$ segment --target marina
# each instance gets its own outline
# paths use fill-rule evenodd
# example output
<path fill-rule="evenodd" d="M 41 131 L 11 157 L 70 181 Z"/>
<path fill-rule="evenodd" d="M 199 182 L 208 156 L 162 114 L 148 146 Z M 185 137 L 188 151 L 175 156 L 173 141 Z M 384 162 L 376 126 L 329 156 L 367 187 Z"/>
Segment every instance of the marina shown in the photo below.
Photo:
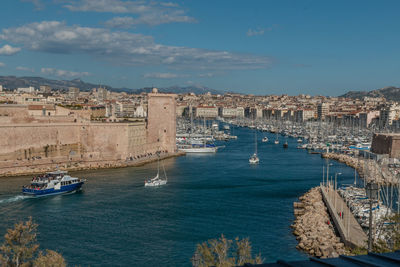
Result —
<path fill-rule="evenodd" d="M 307 259 L 307 254 L 295 248 L 298 244 L 290 226 L 294 220 L 293 205 L 298 197 L 321 183 L 321 168 L 326 160 L 317 155 L 311 155 L 302 150 L 296 149 L 297 139 L 288 137 L 288 150 L 271 142 L 261 143 L 261 137 L 258 138 L 258 154 L 261 163 L 251 166 L 248 161 L 250 155 L 254 153 L 254 130 L 232 126 L 231 129 L 238 138 L 228 142 L 215 142 L 217 146 L 226 146 L 216 153 L 194 154 L 163 160 L 169 183 L 159 187 L 144 187 L 143 182 L 144 177 L 154 177 L 157 169 L 157 162 L 138 167 L 75 172 L 72 176 L 85 177 L 87 184 L 80 193 L 64 196 L 36 199 L 26 198 L 20 194 L 20 187 L 29 182 L 31 177 L 18 177 L 2 178 L 2 186 L 0 190 L 0 231 L 4 232 L 13 223 L 31 216 L 39 226 L 39 230 L 41 234 L 38 238 L 42 246 L 62 252 L 69 264 L 96 265 L 100 259 L 103 265 L 126 266 L 134 263 L 140 265 L 190 266 L 190 259 L 197 243 L 223 234 L 232 239 L 236 237 L 250 237 L 254 252 L 260 252 L 268 263 L 284 258 L 288 260 Z M 354 181 L 354 170 L 342 163 L 332 161 L 331 172 L 342 172 L 340 183 L 348 184 Z M 264 132 L 270 140 L 275 140 L 275 134 Z M 69 228 L 68 233 L 62 230 L 66 224 Z"/>

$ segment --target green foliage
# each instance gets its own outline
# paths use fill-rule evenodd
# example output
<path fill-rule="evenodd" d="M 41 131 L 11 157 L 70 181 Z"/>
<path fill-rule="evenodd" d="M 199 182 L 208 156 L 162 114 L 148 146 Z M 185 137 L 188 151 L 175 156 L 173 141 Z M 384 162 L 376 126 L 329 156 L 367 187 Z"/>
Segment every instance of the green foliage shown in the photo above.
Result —
<path fill-rule="evenodd" d="M 259 254 L 254 259 L 252 256 L 252 251 L 251 244 L 248 237 L 241 240 L 237 237 L 235 241 L 229 240 L 222 234 L 219 239 L 211 239 L 206 242 L 197 245 L 197 248 L 195 254 L 192 259 L 193 266 L 204 267 L 212 266 L 221 267 L 228 267 L 242 265 L 246 263 L 255 264 L 260 264 L 264 261 Z M 231 245 L 234 244 L 234 247 Z"/>
<path fill-rule="evenodd" d="M 36 242 L 36 233 L 37 225 L 33 223 L 31 217 L 27 222 L 15 224 L 14 229 L 8 229 L 4 237 L 5 241 L 0 248 L 0 250 L 6 266 L 30 266 L 29 262 L 30 263 L 36 254 L 39 246 Z"/>
<path fill-rule="evenodd" d="M 357 247 L 352 249 L 351 250 L 350 255 L 366 255 L 368 252 L 366 248 L 364 247 Z"/>
<path fill-rule="evenodd" d="M 36 266 L 40 267 L 44 266 L 59 267 L 65 267 L 66 265 L 65 261 L 61 255 L 54 251 L 47 250 L 45 255 L 44 253 L 38 251 L 39 246 L 36 242 L 36 235 L 37 225 L 32 222 L 31 216 L 28 221 L 24 223 L 22 222 L 15 224 L 13 229 L 8 229 L 4 237 L 5 241 L 0 247 L 0 267 L 27 267 Z"/>
<path fill-rule="evenodd" d="M 40 252 L 38 257 L 35 260 L 33 265 L 36 267 L 66 267 L 66 263 L 62 255 L 54 251 L 50 250 L 46 250 L 46 255 L 41 252 Z"/>

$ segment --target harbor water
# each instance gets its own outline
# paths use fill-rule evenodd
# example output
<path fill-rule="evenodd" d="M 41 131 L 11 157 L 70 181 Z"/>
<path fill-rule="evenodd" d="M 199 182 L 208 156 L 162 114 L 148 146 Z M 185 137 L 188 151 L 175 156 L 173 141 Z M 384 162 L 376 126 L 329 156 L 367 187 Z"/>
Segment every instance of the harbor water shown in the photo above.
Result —
<path fill-rule="evenodd" d="M 254 152 L 254 131 L 246 128 L 233 128 L 233 134 L 239 138 L 219 145 L 226 145 L 215 154 L 201 155 L 188 155 L 163 161 L 168 177 L 168 184 L 158 188 L 144 188 L 144 180 L 156 176 L 157 162 L 140 167 L 91 171 L 71 173 L 75 176 L 87 179 L 83 191 L 75 194 L 34 199 L 20 195 L 21 186 L 29 183 L 31 177 L 0 178 L 0 243 L 7 229 L 15 223 L 31 216 L 38 225 L 38 241 L 43 249 L 51 249 L 60 252 L 66 259 L 69 265 L 96 266 L 191 266 L 190 260 L 197 244 L 223 234 L 230 239 L 237 237 L 249 237 L 255 254 L 260 252 L 267 263 L 280 259 L 291 260 L 307 259 L 307 255 L 296 249 L 297 242 L 290 227 L 294 219 L 292 203 L 312 187 L 319 185 L 322 179 L 322 168 L 327 162 L 318 155 L 312 155 L 303 150 L 297 149 L 296 139 L 288 138 L 289 149 L 282 148 L 285 139 L 280 135 L 280 145 L 274 145 L 275 135 L 258 132 L 258 154 L 261 162 L 257 165 L 250 165 L 248 159 Z M 341 163 L 331 161 L 330 174 L 341 173 L 338 177 L 339 184 L 354 183 L 354 170 Z M 269 139 L 269 143 L 262 143 L 261 138 L 266 135 Z"/>

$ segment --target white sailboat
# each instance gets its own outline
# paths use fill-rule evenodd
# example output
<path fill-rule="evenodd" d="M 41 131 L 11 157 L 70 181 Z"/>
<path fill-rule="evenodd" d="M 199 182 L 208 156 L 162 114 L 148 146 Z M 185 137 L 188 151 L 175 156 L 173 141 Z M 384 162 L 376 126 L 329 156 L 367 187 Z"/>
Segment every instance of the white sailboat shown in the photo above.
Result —
<path fill-rule="evenodd" d="M 255 133 L 255 152 L 249 159 L 249 163 L 252 164 L 257 164 L 259 163 L 259 159 L 257 155 L 257 139 L 256 130 Z"/>
<path fill-rule="evenodd" d="M 206 137 L 206 133 L 205 116 L 204 118 L 204 133 L 203 140 L 202 144 L 181 144 L 177 145 L 177 147 L 179 151 L 183 151 L 187 153 L 216 153 L 218 148 L 214 143 L 208 144 L 207 143 Z"/>
<path fill-rule="evenodd" d="M 276 138 L 274 142 L 275 144 L 279 144 L 278 133 L 277 131 L 276 136 Z"/>
<path fill-rule="evenodd" d="M 152 178 L 145 180 L 145 187 L 149 187 L 150 186 L 152 187 L 164 185 L 167 183 L 167 176 L 165 170 L 164 165 L 162 165 L 165 179 L 160 178 L 160 159 L 158 155 L 158 166 L 157 175 L 153 178 Z"/>
<path fill-rule="evenodd" d="M 269 139 L 267 139 L 269 138 L 265 136 L 262 140 L 262 142 L 268 142 Z"/>

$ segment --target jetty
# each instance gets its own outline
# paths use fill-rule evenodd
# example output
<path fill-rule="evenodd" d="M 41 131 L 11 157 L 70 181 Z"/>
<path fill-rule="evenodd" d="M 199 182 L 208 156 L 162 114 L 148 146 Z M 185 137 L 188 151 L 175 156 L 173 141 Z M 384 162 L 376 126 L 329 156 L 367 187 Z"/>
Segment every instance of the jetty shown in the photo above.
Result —
<path fill-rule="evenodd" d="M 328 183 L 328 185 L 320 185 L 323 200 L 326 206 L 334 224 L 335 228 L 340 236 L 343 243 L 348 247 L 352 248 L 361 247 L 365 247 L 367 243 L 367 236 L 358 222 L 355 218 L 345 202 L 332 185 Z"/>

